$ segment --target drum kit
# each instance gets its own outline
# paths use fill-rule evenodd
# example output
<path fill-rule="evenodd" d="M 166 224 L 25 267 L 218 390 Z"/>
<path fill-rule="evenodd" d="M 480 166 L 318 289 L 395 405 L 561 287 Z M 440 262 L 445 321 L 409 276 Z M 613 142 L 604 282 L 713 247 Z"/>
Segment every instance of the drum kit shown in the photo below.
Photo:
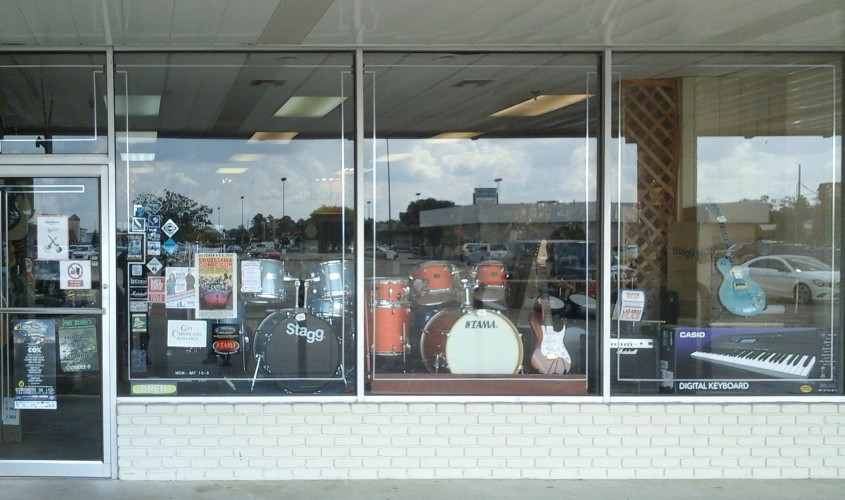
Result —
<path fill-rule="evenodd" d="M 322 262 L 313 267 L 308 278 L 295 277 L 286 272 L 284 262 L 262 258 L 261 263 L 261 292 L 244 293 L 246 305 L 276 305 L 260 322 L 253 335 L 252 348 L 252 392 L 259 377 L 273 379 L 284 388 L 292 391 L 316 393 L 331 382 L 340 382 L 347 387 L 354 364 L 354 333 L 350 323 L 344 322 L 344 313 L 354 301 L 354 276 L 352 263 L 339 260 Z M 292 308 L 286 288 L 293 284 Z"/>
<path fill-rule="evenodd" d="M 413 371 L 415 361 L 430 373 L 473 374 L 514 374 L 522 370 L 523 356 L 522 336 L 509 318 L 495 305 L 503 301 L 506 275 L 504 265 L 497 261 L 486 261 L 479 264 L 465 278 L 457 267 L 445 261 L 431 261 L 416 265 L 408 279 L 376 277 L 366 280 L 367 312 L 365 322 L 367 376 L 374 376 L 377 363 L 386 363 L 398 359 L 402 371 Z"/>
<path fill-rule="evenodd" d="M 366 376 L 370 379 L 383 368 L 385 372 L 428 372 L 438 374 L 484 375 L 520 373 L 525 369 L 523 335 L 505 313 L 504 301 L 507 275 L 504 264 L 498 261 L 483 261 L 467 271 L 445 261 L 430 261 L 416 265 L 408 277 L 374 277 L 366 279 L 364 329 Z M 353 262 L 338 260 L 322 262 L 312 267 L 307 278 L 293 277 L 286 271 L 284 262 L 268 259 L 257 259 L 261 270 L 261 290 L 242 294 L 245 304 L 264 306 L 268 313 L 255 330 L 251 344 L 250 366 L 253 389 L 258 378 L 272 379 L 285 388 L 298 380 L 310 392 L 319 392 L 324 384 L 339 380 L 347 387 L 354 368 L 355 340 L 353 314 L 345 314 L 353 309 L 355 293 Z M 584 294 L 570 293 L 563 298 L 549 297 L 549 304 L 553 314 L 567 318 L 595 317 L 596 300 Z"/>

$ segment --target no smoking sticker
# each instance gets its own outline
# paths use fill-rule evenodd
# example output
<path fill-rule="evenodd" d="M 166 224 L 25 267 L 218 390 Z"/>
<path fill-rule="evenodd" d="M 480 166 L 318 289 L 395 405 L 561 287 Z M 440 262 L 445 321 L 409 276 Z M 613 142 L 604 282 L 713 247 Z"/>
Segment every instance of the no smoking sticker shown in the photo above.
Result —
<path fill-rule="evenodd" d="M 65 290 L 72 289 L 91 289 L 91 262 L 88 260 L 73 260 L 71 261 L 60 261 L 60 288 Z"/>

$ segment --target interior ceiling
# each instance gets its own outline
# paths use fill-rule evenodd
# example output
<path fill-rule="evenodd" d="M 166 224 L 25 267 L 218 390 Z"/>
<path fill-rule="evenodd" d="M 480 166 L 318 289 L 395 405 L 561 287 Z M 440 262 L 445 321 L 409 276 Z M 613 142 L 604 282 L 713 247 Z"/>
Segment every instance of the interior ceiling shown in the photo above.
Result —
<path fill-rule="evenodd" d="M 584 135 L 584 114 L 594 119 L 598 108 L 589 101 L 543 117 L 508 122 L 491 119 L 489 114 L 528 98 L 532 92 L 579 93 L 596 90 L 597 82 L 583 76 L 598 70 L 596 57 L 590 54 L 484 54 L 498 48 L 535 50 L 600 49 L 719 49 L 845 50 L 845 1 L 836 0 L 322 0 L 3 0 L 0 4 L 0 48 L 51 49 L 116 47 L 116 62 L 148 57 L 142 64 L 193 64 L 194 70 L 151 68 L 131 81 L 129 94 L 162 94 L 162 116 L 133 121 L 134 130 L 158 130 L 161 135 L 246 137 L 257 130 L 299 130 L 309 135 L 336 134 L 340 124 L 338 111 L 321 120 L 292 123 L 271 116 L 286 98 L 306 88 L 312 93 L 327 80 L 340 87 L 340 77 L 323 78 L 319 73 L 332 63 L 335 76 L 352 63 L 348 53 L 249 54 L 235 51 L 223 56 L 229 68 L 221 69 L 221 54 L 205 53 L 158 55 L 124 54 L 120 51 L 167 49 L 321 49 L 430 49 L 433 53 L 369 53 L 365 62 L 377 77 L 377 85 L 366 90 L 377 93 L 380 132 L 398 136 L 424 136 L 447 130 L 483 130 L 489 135 Z M 26 54 L 4 56 L 0 65 L 0 106 L 8 137 L 12 124 L 19 133 L 43 134 L 45 113 L 41 110 L 44 70 L 11 68 L 26 61 Z M 720 66 L 738 56 L 668 54 L 657 56 L 618 52 L 613 62 L 625 68 L 625 78 L 669 78 L 679 76 L 722 76 L 732 71 Z M 53 66 L 53 91 L 66 105 L 51 107 L 51 134 L 62 134 L 62 125 L 75 123 L 92 109 L 91 86 L 87 83 L 75 89 L 58 87 L 71 80 Z M 791 109 L 811 109 L 830 100 L 831 80 L 820 72 L 796 84 L 770 90 L 765 99 L 789 98 Z M 733 75 L 733 96 L 746 85 L 759 87 L 752 73 Z M 542 67 L 574 68 L 569 79 L 559 71 L 553 78 Z M 249 84 L 261 79 L 282 81 L 277 85 L 256 87 Z M 461 82 L 490 80 L 481 87 L 461 87 Z M 725 106 L 723 120 L 729 123 L 734 107 Z M 208 74 L 200 86 L 195 83 L 204 70 Z M 18 91 L 9 94 L 9 83 L 16 83 Z M 90 61 L 101 64 L 100 55 L 91 55 Z M 766 55 L 757 55 L 755 62 L 765 62 Z M 819 62 L 829 61 L 830 56 L 819 55 Z M 206 62 L 218 67 L 199 69 Z M 344 87 L 351 96 L 351 80 Z M 425 64 L 437 69 L 420 71 Z M 321 91 L 337 95 L 335 88 Z"/>

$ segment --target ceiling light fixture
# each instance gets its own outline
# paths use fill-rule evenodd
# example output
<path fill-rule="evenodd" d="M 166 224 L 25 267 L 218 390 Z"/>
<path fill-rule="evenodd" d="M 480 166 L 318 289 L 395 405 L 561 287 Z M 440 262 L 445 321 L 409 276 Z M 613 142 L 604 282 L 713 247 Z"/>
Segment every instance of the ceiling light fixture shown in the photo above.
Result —
<path fill-rule="evenodd" d="M 272 116 L 277 117 L 320 118 L 325 116 L 348 98 L 344 97 L 322 96 L 293 96 L 279 108 L 279 110 Z"/>
<path fill-rule="evenodd" d="M 246 167 L 219 167 L 215 173 L 220 174 L 242 174 L 248 171 L 250 169 Z"/>
<path fill-rule="evenodd" d="M 245 162 L 258 161 L 263 160 L 266 156 L 265 154 L 245 153 L 235 154 L 230 157 L 229 161 L 240 162 Z"/>
<path fill-rule="evenodd" d="M 248 141 L 249 144 L 264 142 L 276 144 L 288 144 L 293 138 L 297 136 L 299 132 L 255 132 L 252 137 Z"/>
<path fill-rule="evenodd" d="M 430 139 L 471 139 L 479 136 L 483 134 L 482 132 L 462 131 L 454 131 L 452 132 L 443 132 L 431 137 Z"/>
<path fill-rule="evenodd" d="M 593 96 L 593 94 L 542 94 L 536 93 L 532 98 L 492 114 L 493 117 L 526 117 L 537 116 L 569 106 L 585 100 Z"/>
<path fill-rule="evenodd" d="M 158 116 L 159 114 L 161 99 L 161 95 L 115 95 L 115 114 L 119 116 Z"/>
<path fill-rule="evenodd" d="M 155 160 L 155 153 L 121 153 L 120 156 L 122 161 L 137 162 L 147 162 Z"/>

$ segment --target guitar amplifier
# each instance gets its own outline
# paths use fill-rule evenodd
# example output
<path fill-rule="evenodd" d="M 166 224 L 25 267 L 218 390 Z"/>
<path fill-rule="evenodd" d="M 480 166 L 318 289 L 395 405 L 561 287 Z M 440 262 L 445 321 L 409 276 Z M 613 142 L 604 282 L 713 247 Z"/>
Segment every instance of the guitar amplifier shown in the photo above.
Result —
<path fill-rule="evenodd" d="M 645 327 L 637 328 L 626 335 L 610 339 L 611 389 L 611 394 L 655 394 L 659 392 L 659 345 L 657 333 L 652 333 L 656 328 Z M 600 387 L 597 372 L 598 362 L 590 362 L 590 386 L 596 389 Z M 590 342 L 591 353 L 587 353 L 591 360 L 598 360 L 598 351 L 596 342 Z M 586 335 L 581 334 L 582 353 L 586 347 Z"/>

